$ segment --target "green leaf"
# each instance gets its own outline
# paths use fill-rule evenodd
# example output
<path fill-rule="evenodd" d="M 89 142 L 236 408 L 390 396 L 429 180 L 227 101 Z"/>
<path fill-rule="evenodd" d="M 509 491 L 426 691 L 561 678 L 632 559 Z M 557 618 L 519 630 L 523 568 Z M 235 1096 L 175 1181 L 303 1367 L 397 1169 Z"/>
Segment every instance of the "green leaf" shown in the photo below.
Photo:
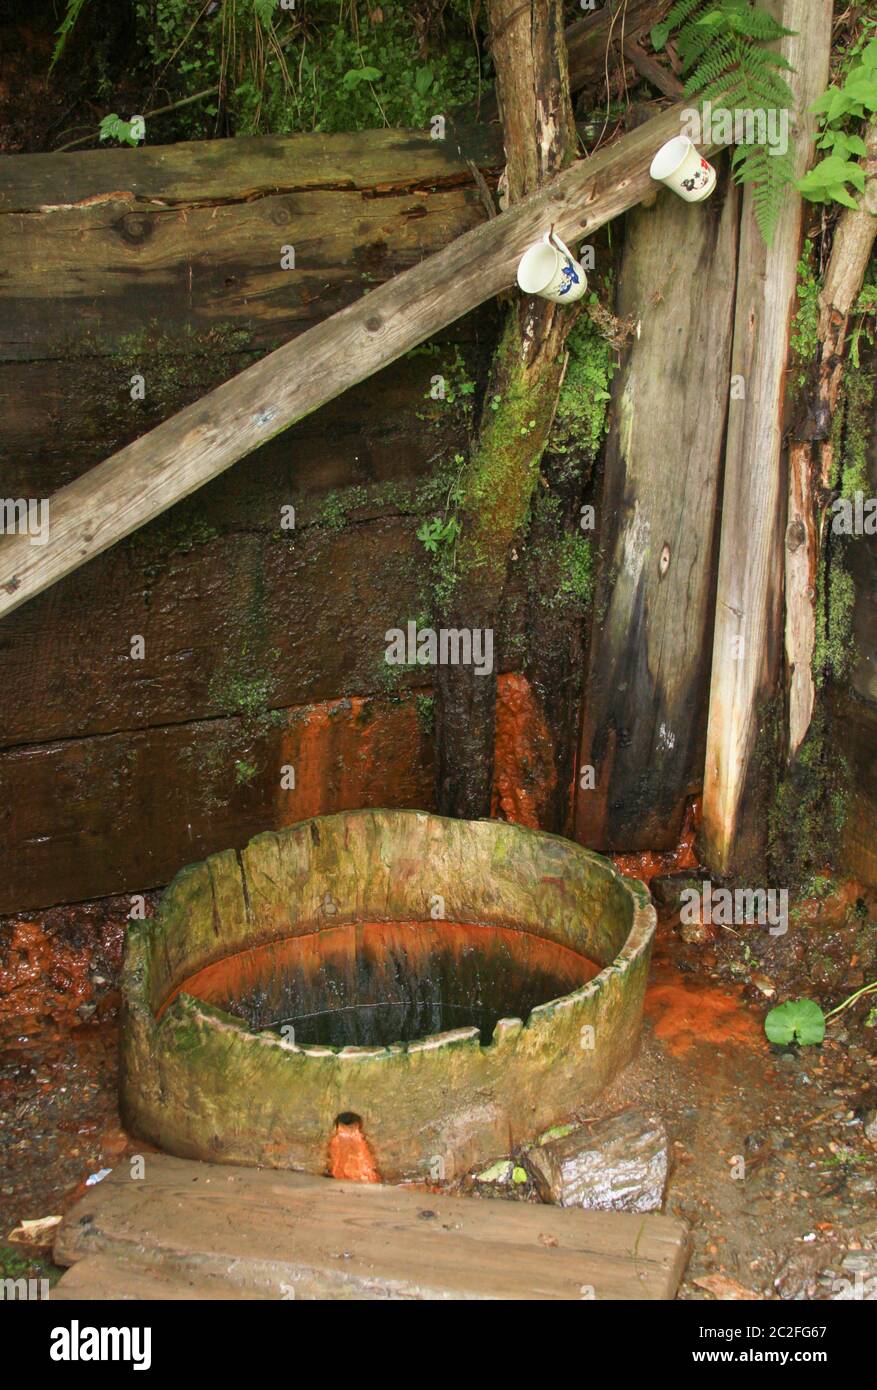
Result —
<path fill-rule="evenodd" d="M 864 74 L 852 80 L 848 80 L 844 88 L 845 95 L 854 101 L 859 103 L 871 112 L 877 111 L 877 77 L 873 72 Z"/>
<path fill-rule="evenodd" d="M 765 1019 L 764 1026 L 766 1035 L 770 1042 L 780 1045 L 787 1045 L 795 1040 L 802 1046 L 819 1044 L 824 1040 L 825 1030 L 825 1017 L 821 1008 L 813 1001 L 805 998 L 797 1001 L 789 1001 L 771 1010 Z"/>
<path fill-rule="evenodd" d="M 139 144 L 139 140 L 132 135 L 133 124 L 122 119 L 115 113 L 111 113 L 102 119 L 99 129 L 99 136 L 100 140 L 114 139 L 134 147 Z"/>
<path fill-rule="evenodd" d="M 419 96 L 425 96 L 432 85 L 434 78 L 433 70 L 428 66 L 417 69 L 415 76 L 415 88 Z"/>
<path fill-rule="evenodd" d="M 828 189 L 828 193 L 831 199 L 845 206 L 854 210 L 858 210 L 859 204 L 842 185 Z"/>
<path fill-rule="evenodd" d="M 845 183 L 850 183 L 861 192 L 865 185 L 865 173 L 862 167 L 856 163 L 845 160 L 841 155 L 831 154 L 822 160 L 801 179 L 797 181 L 797 188 L 806 199 L 817 202 L 833 199 L 847 206 L 856 207 L 857 205 L 845 188 Z"/>
<path fill-rule="evenodd" d="M 348 90 L 352 90 L 364 82 L 372 82 L 380 80 L 383 74 L 379 69 L 369 66 L 347 70 L 342 79 L 342 85 Z"/>
<path fill-rule="evenodd" d="M 512 1174 L 513 1165 L 510 1159 L 500 1159 L 481 1172 L 476 1175 L 478 1181 L 485 1183 L 506 1182 Z"/>

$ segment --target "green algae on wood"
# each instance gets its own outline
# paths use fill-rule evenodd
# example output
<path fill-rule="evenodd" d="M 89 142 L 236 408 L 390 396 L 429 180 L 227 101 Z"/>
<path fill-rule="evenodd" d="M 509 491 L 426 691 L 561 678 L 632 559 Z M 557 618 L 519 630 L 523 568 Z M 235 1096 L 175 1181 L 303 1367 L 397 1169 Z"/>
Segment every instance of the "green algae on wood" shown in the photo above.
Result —
<path fill-rule="evenodd" d="M 256 837 L 240 856 L 229 850 L 182 871 L 167 890 L 157 919 L 134 924 L 128 934 L 123 984 L 122 1105 L 125 1121 L 137 1134 L 178 1155 L 323 1172 L 335 1119 L 346 1111 L 359 1116 L 381 1178 L 453 1176 L 541 1133 L 596 1097 L 636 1049 L 655 917 L 644 888 L 622 877 L 610 862 L 570 842 L 499 822 L 459 822 L 419 812 L 361 811 L 320 818 Z M 277 1034 L 252 1031 L 225 1011 L 186 995 L 185 984 L 198 969 L 259 944 L 303 937 L 362 922 L 409 923 L 428 919 L 438 894 L 447 921 L 521 931 L 579 953 L 603 967 L 597 976 L 570 994 L 533 1008 L 525 1020 L 501 1020 L 487 1046 L 472 1027 L 379 1048 L 299 1046 Z"/>

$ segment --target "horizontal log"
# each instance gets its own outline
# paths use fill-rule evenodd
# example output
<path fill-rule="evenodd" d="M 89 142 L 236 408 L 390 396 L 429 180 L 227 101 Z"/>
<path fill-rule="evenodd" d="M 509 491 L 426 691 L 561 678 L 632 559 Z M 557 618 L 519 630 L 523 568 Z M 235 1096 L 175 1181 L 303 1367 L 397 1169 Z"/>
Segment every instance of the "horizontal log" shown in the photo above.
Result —
<path fill-rule="evenodd" d="M 222 327 L 189 343 L 147 321 L 137 337 L 137 353 L 106 358 L 78 354 L 58 361 L 0 363 L 0 493 L 6 497 L 46 497 L 257 359 L 255 354 L 229 346 Z M 428 399 L 432 373 L 451 371 L 458 347 L 464 355 L 468 373 L 481 377 L 494 337 L 493 313 L 483 310 L 467 316 L 436 342 L 436 352 L 405 357 L 260 447 L 249 456 L 247 488 L 224 478 L 222 496 L 236 494 L 240 525 L 273 525 L 276 513 L 272 481 L 281 469 L 298 493 L 318 496 L 333 488 L 396 477 L 419 477 L 439 446 L 431 424 L 424 428 L 423 414 L 435 417 L 441 408 L 449 421 L 459 414 L 450 403 L 439 407 Z M 147 380 L 146 399 L 131 401 L 130 375 L 138 358 Z"/>
<path fill-rule="evenodd" d="M 49 543 L 34 547 L 26 535 L 6 536 L 0 544 L 0 616 L 9 612 L 188 495 L 280 431 L 369 376 L 514 282 L 517 263 L 523 250 L 553 223 L 562 237 L 576 242 L 641 200 L 653 187 L 648 171 L 655 149 L 679 130 L 680 108 L 672 108 L 591 157 L 569 168 L 543 190 L 453 241 L 449 246 L 288 343 L 64 488 L 52 499 Z"/>
<path fill-rule="evenodd" d="M 315 190 L 191 207 L 143 205 L 120 193 L 43 213 L 12 213 L 0 218 L 0 253 L 5 271 L 0 281 L 0 360 L 67 359 L 75 350 L 95 356 L 130 352 L 145 316 L 161 325 L 163 336 L 203 332 L 219 324 L 242 331 L 250 350 L 272 347 L 360 298 L 364 291 L 415 265 L 484 219 L 484 207 L 470 177 L 470 187 L 369 197 L 360 191 Z M 155 364 L 146 359 L 140 367 L 147 380 Z M 295 267 L 284 266 L 283 259 L 293 247 Z"/>
<path fill-rule="evenodd" d="M 318 814 L 365 806 L 432 807 L 431 747 L 413 699 L 354 699 L 286 711 L 254 746 L 246 737 L 238 719 L 219 719 L 25 747 L 0 753 L 0 838 L 6 854 L 0 882 L 0 914 L 163 886 L 182 865 L 233 845 L 244 845 L 253 834 Z M 281 786 L 281 768 L 295 767 L 296 788 L 287 790 Z M 237 761 L 254 767 L 253 779 L 242 783 Z"/>
<path fill-rule="evenodd" d="M 266 707 L 281 708 L 341 695 L 386 691 L 392 672 L 384 662 L 385 632 L 420 611 L 420 573 L 414 517 L 381 518 L 337 531 L 307 524 L 307 508 L 298 509 L 296 532 L 280 532 L 279 508 L 273 533 L 218 533 L 194 510 L 187 526 L 175 527 L 165 538 L 157 527 L 143 530 L 130 544 L 76 575 L 51 598 L 22 608 L 0 631 L 0 654 L 5 678 L 0 686 L 0 747 L 211 718 L 230 713 L 253 683 L 266 683 L 261 698 Z M 131 638 L 143 637 L 143 656 L 131 659 Z"/>
<path fill-rule="evenodd" d="M 254 201 L 268 196 L 325 190 L 368 191 L 376 195 L 472 182 L 467 159 L 484 168 L 503 163 L 501 132 L 488 124 L 455 126 L 445 140 L 432 139 L 429 131 L 381 130 L 333 134 L 243 137 L 137 148 L 107 148 L 75 154 L 29 154 L 4 157 L 0 213 L 45 213 L 101 204 L 118 199 L 155 208 L 184 208 Z"/>

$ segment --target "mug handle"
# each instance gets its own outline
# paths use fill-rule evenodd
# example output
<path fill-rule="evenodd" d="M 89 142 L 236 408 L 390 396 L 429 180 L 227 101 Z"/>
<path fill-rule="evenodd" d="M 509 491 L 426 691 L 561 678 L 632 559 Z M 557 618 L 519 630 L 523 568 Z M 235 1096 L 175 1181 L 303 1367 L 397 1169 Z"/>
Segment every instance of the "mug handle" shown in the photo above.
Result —
<path fill-rule="evenodd" d="M 546 235 L 544 239 L 550 244 L 552 244 L 565 255 L 572 264 L 576 264 L 576 259 L 562 240 L 554 231 L 552 227 Z"/>

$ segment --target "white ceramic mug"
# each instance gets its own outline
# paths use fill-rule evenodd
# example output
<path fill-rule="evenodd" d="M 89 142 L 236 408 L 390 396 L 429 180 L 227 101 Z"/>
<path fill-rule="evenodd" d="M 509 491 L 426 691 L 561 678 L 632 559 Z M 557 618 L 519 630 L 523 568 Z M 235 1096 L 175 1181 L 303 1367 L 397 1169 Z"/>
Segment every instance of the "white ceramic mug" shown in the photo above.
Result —
<path fill-rule="evenodd" d="M 650 168 L 650 175 L 654 180 L 664 183 L 687 202 L 700 202 L 709 196 L 715 188 L 717 177 L 716 170 L 699 152 L 697 148 L 687 136 L 680 135 L 666 143 L 655 155 Z"/>
<path fill-rule="evenodd" d="M 522 257 L 517 270 L 517 283 L 525 293 L 538 295 L 554 302 L 567 303 L 577 300 L 583 295 L 587 286 L 587 278 L 583 268 L 563 242 L 553 231 L 548 231 L 542 240 L 529 248 Z"/>

